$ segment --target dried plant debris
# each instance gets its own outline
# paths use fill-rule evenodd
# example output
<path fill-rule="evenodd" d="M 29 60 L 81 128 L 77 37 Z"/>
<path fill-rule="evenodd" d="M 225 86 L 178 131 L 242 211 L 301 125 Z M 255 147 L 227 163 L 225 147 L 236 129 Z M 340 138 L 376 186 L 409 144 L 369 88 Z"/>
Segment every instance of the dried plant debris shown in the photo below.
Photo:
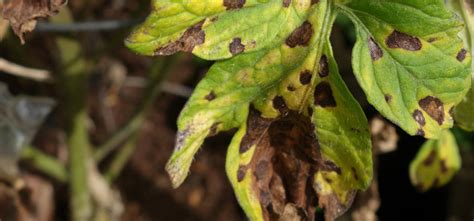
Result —
<path fill-rule="evenodd" d="M 327 220 L 333 220 L 348 209 L 357 191 L 367 189 L 372 178 L 372 151 L 368 123 L 362 110 L 349 91 L 340 77 L 329 40 L 332 25 L 337 14 L 344 12 L 357 26 L 357 42 L 354 49 L 353 64 L 356 76 L 371 103 L 380 113 L 412 135 L 422 135 L 428 138 L 438 138 L 443 129 L 451 127 L 453 122 L 448 110 L 461 101 L 469 86 L 470 53 L 463 49 L 462 41 L 456 36 L 463 26 L 452 13 L 446 9 L 442 0 L 415 1 L 409 0 L 398 0 L 399 5 L 388 1 L 270 0 L 220 0 L 200 2 L 190 1 L 158 1 L 153 2 L 153 13 L 126 40 L 126 46 L 143 55 L 168 55 L 181 51 L 190 52 L 204 59 L 217 61 L 198 85 L 179 117 L 175 150 L 166 167 L 174 186 L 178 187 L 187 176 L 193 159 L 206 137 L 234 128 L 239 128 L 229 148 L 226 169 L 240 204 L 251 220 L 312 220 L 316 205 L 323 208 Z"/>
<path fill-rule="evenodd" d="M 0 148 L 0 176 L 14 176 L 16 172 L 16 162 L 23 146 L 28 144 L 45 118 L 55 105 L 54 101 L 48 98 L 43 98 L 23 96 L 13 96 L 9 93 L 6 85 L 0 82 L 0 139 L 2 142 L 2 148 Z"/>
<path fill-rule="evenodd" d="M 15 33 L 20 39 L 23 45 L 25 42 L 24 33 L 34 30 L 38 18 L 46 18 L 55 15 L 62 5 L 63 6 L 68 1 L 64 0 L 4 0 L 3 10 L 2 15 L 3 19 L 5 19 L 9 21 L 12 28 Z"/>

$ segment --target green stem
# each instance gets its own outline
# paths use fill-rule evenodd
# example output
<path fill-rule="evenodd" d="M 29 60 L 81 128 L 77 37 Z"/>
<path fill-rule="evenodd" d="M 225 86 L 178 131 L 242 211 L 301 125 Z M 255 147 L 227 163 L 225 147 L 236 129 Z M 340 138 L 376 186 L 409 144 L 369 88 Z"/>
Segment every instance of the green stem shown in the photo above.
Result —
<path fill-rule="evenodd" d="M 62 73 L 60 81 L 61 102 L 64 107 L 64 122 L 68 136 L 67 144 L 69 151 L 69 180 L 71 220 L 76 221 L 88 221 L 92 216 L 93 209 L 92 202 L 88 187 L 88 163 L 90 146 L 87 131 L 87 124 L 88 118 L 86 110 L 87 74 L 91 67 L 82 54 L 81 45 L 75 40 L 62 37 L 57 37 L 56 41 L 60 54 L 60 68 L 58 72 Z M 58 15 L 51 18 L 51 21 L 56 23 L 67 22 L 72 22 L 72 16 L 67 8 L 63 8 Z"/>
<path fill-rule="evenodd" d="M 105 157 L 113 151 L 136 131 L 139 129 L 142 123 L 144 114 L 149 108 L 161 90 L 162 83 L 168 75 L 171 68 L 174 64 L 176 60 L 176 55 L 175 57 L 167 58 L 164 60 L 161 59 L 156 61 L 152 66 L 150 72 L 149 80 L 149 84 L 145 92 L 146 96 L 142 102 L 137 109 L 133 117 L 128 121 L 124 127 L 119 130 L 106 142 L 102 145 L 98 147 L 94 153 L 94 159 L 98 162 L 102 161 Z"/>
<path fill-rule="evenodd" d="M 130 137 L 130 138 L 117 154 L 105 173 L 105 179 L 111 184 L 119 174 L 128 161 L 135 149 L 138 136 L 138 130 L 142 124 L 143 120 L 145 119 L 145 115 L 152 105 L 160 93 L 164 80 L 169 76 L 170 71 L 177 61 L 177 55 L 166 60 L 164 65 L 162 61 L 153 66 L 150 72 L 150 81 L 146 91 L 147 96 L 139 107 L 135 116 L 131 120 L 129 124 L 112 137 L 110 141 L 105 144 L 104 147 L 111 147 L 111 143 L 117 142 L 118 143 L 123 142 L 124 138 Z M 94 155 L 96 156 L 105 157 L 104 153 L 110 152 L 110 150 L 99 150 L 96 153 L 101 153 L 101 155 Z"/>
<path fill-rule="evenodd" d="M 21 153 L 21 160 L 26 162 L 31 165 L 36 169 L 45 174 L 61 182 L 66 183 L 68 179 L 68 173 L 64 165 L 54 158 L 33 147 L 24 147 Z"/>

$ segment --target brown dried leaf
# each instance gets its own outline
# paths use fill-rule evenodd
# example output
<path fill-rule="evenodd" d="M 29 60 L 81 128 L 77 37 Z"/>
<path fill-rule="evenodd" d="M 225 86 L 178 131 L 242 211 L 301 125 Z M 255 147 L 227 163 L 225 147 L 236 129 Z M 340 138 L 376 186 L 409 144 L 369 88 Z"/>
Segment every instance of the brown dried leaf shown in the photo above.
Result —
<path fill-rule="evenodd" d="M 65 0 L 5 0 L 2 15 L 3 19 L 5 19 L 9 21 L 12 28 L 15 33 L 20 39 L 22 44 L 26 43 L 25 42 L 24 37 L 24 33 L 32 31 L 36 25 L 36 20 L 39 18 L 44 18 L 55 15 L 61 6 L 68 2 Z"/>

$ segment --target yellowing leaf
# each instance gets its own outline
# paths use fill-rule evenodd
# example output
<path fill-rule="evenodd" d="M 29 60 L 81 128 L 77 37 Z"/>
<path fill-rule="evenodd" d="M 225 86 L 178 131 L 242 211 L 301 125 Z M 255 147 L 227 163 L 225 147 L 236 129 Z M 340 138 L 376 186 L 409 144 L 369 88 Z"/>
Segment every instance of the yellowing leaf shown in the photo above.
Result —
<path fill-rule="evenodd" d="M 426 191 L 433 187 L 441 187 L 450 181 L 453 176 L 461 167 L 461 160 L 455 138 L 449 130 L 444 130 L 438 140 L 429 140 L 423 145 L 415 158 L 410 165 L 410 178 L 413 185 L 417 187 L 421 191 Z"/>

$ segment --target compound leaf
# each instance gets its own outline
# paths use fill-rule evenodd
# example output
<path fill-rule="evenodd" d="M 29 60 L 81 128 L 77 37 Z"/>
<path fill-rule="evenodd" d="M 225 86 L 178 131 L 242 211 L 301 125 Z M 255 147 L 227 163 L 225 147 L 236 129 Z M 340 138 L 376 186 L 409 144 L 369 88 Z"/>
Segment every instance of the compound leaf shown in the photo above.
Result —
<path fill-rule="evenodd" d="M 357 0 L 345 5 L 340 5 L 339 9 L 353 20 L 357 29 L 357 41 L 353 51 L 353 66 L 355 74 L 369 101 L 375 107 L 386 117 L 412 135 L 422 135 L 428 138 L 436 138 L 443 129 L 452 127 L 453 121 L 449 111 L 464 98 L 470 84 L 470 73 L 471 55 L 463 46 L 462 40 L 456 35 L 462 28 L 462 24 L 444 5 L 444 1 L 440 0 L 417 1 L 409 0 L 376 1 L 368 0 Z"/>

